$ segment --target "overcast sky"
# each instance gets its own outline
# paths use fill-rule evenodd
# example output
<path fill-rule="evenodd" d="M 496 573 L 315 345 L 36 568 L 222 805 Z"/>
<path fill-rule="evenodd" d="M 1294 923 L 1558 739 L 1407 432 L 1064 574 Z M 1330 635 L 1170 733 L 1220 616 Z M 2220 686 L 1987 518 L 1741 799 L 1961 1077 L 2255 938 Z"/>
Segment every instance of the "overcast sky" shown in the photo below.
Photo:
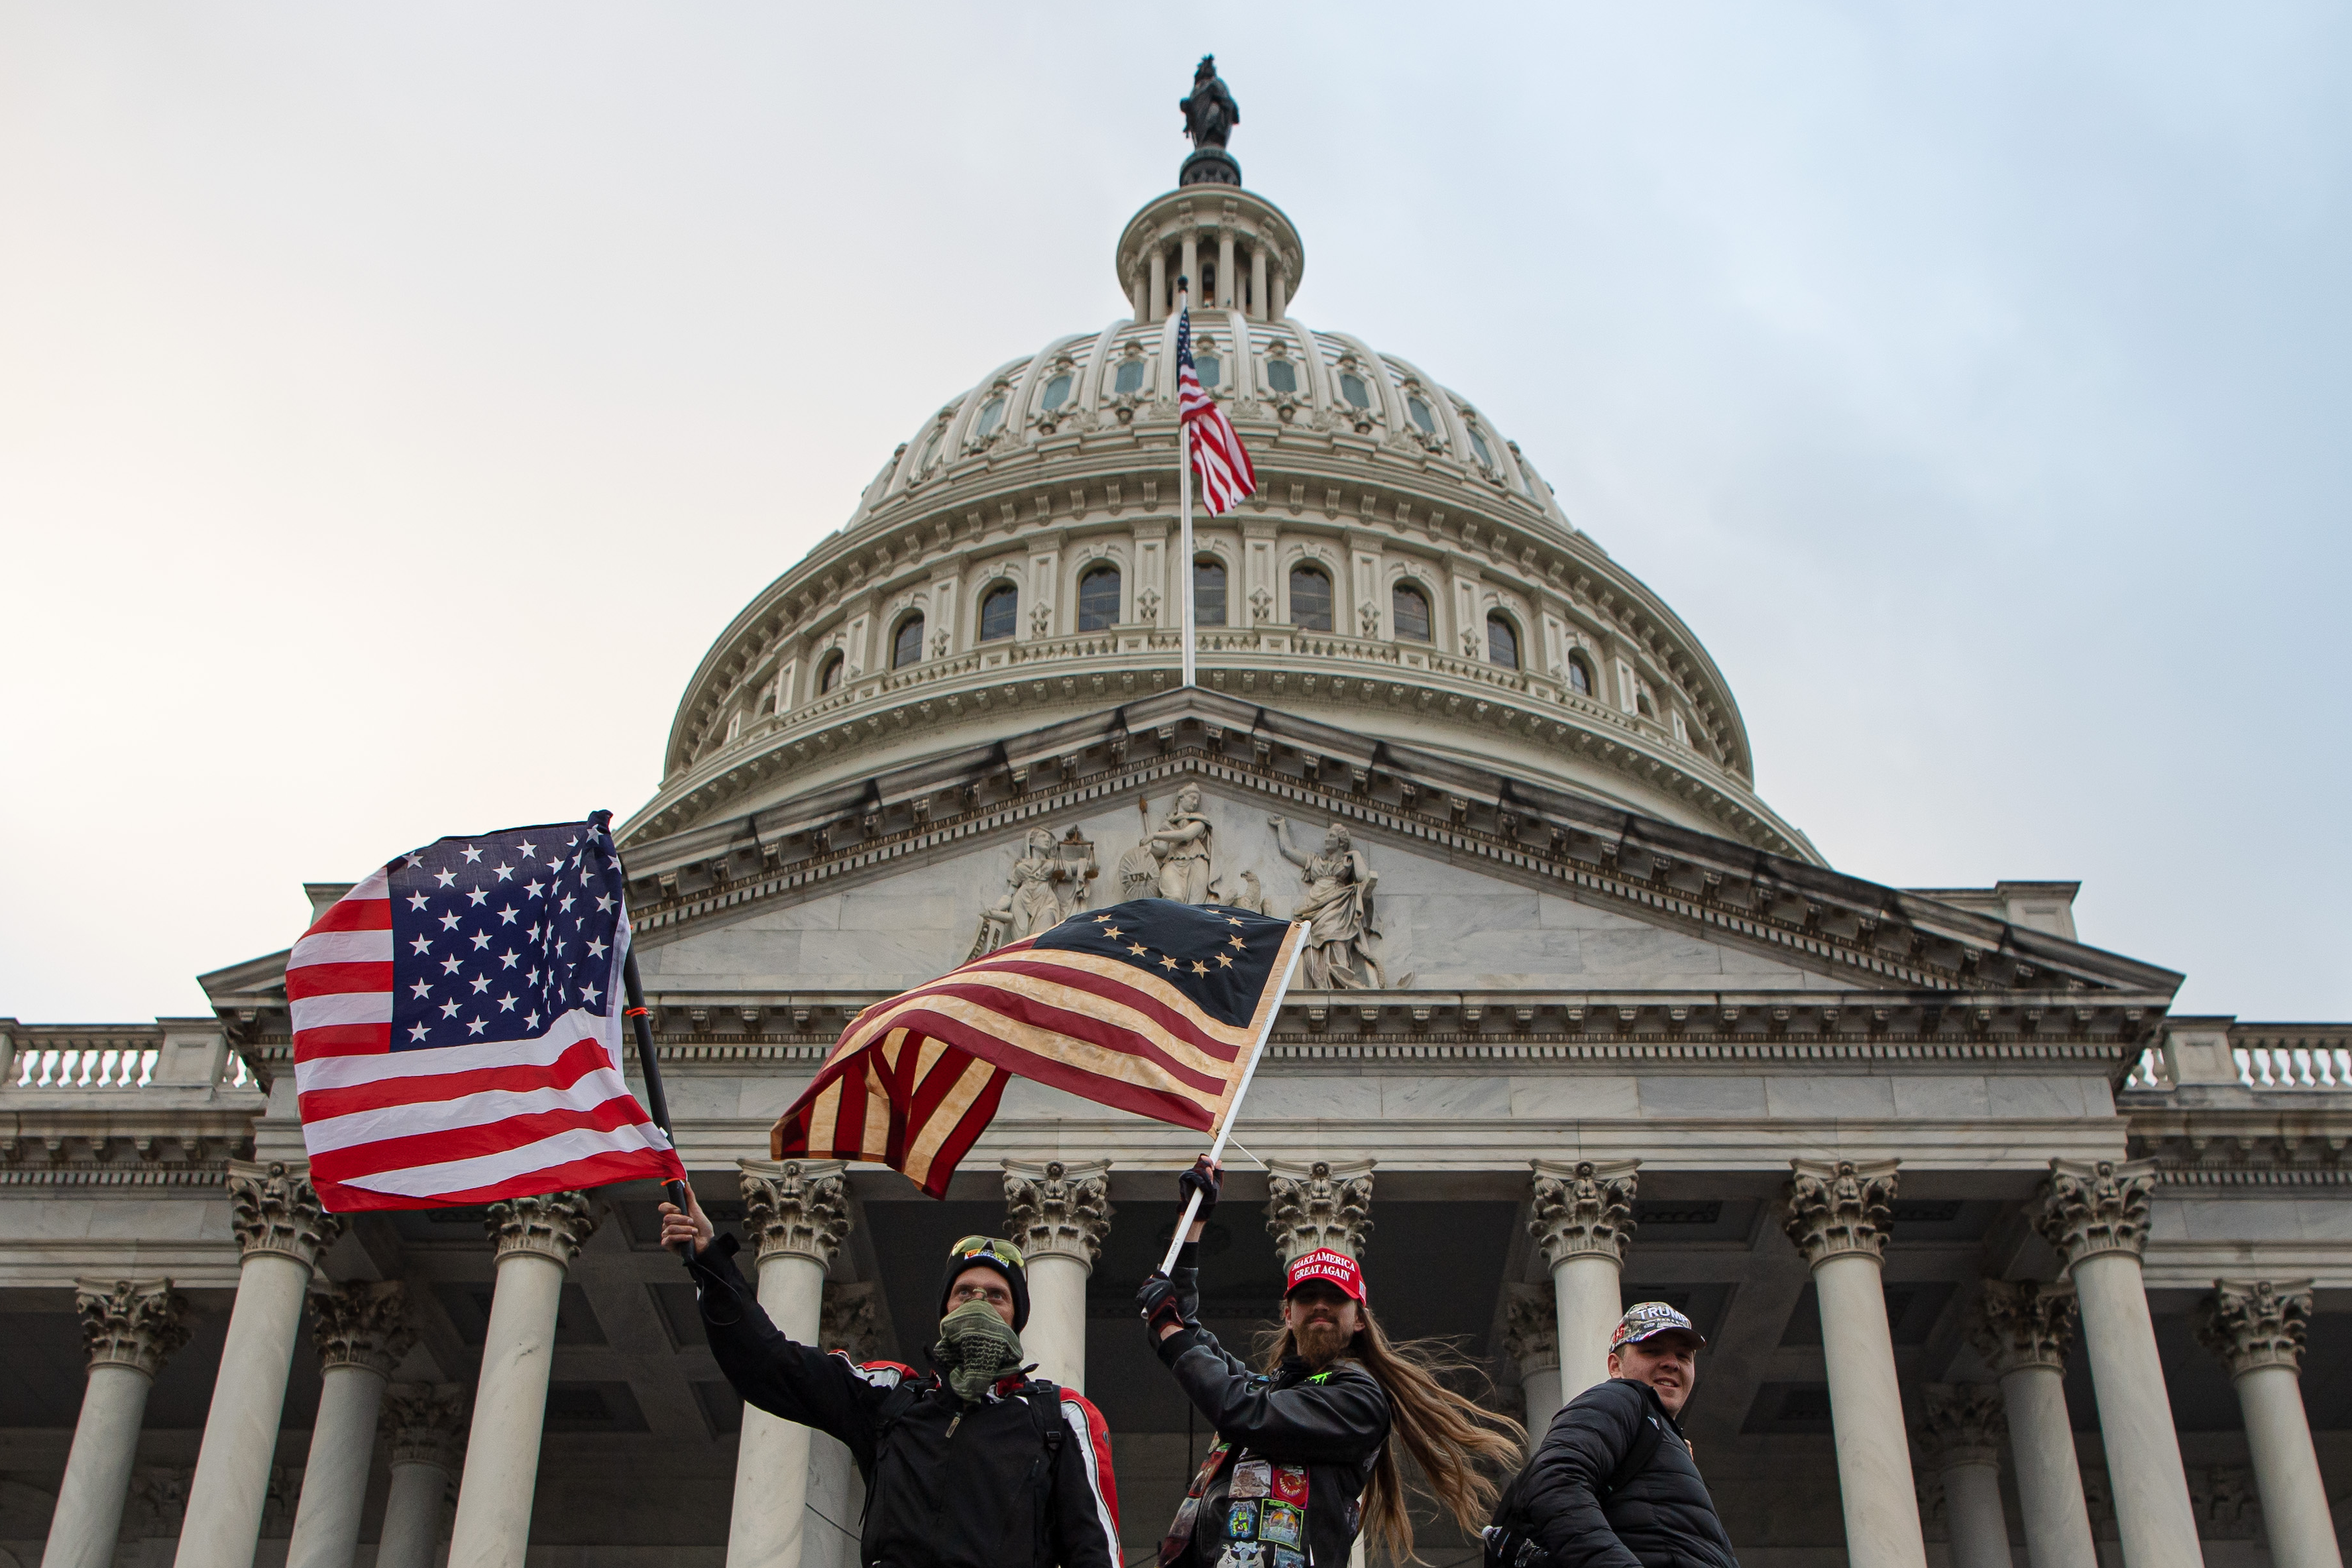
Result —
<path fill-rule="evenodd" d="M 1232 151 L 1306 239 L 1297 316 L 1409 357 L 1479 405 L 1551 478 L 1570 517 L 1675 606 L 1721 665 L 1746 715 L 1763 795 L 1843 871 L 1905 887 L 2079 878 L 2084 940 L 2188 973 L 2179 1009 L 2281 1020 L 2352 1017 L 2344 609 L 2352 468 L 2351 12 L 2339 5 L 981 6 L 0 4 L 0 522 L 7 658 L 0 681 L 0 1016 L 72 1022 L 204 1012 L 194 974 L 286 946 L 308 919 L 300 882 L 342 879 L 431 837 L 641 805 L 686 679 L 732 614 L 846 516 L 861 487 L 928 412 L 1003 361 L 1122 312 L 1111 253 L 1123 219 L 1173 181 L 1192 62 L 1213 48 L 1244 112 Z"/>

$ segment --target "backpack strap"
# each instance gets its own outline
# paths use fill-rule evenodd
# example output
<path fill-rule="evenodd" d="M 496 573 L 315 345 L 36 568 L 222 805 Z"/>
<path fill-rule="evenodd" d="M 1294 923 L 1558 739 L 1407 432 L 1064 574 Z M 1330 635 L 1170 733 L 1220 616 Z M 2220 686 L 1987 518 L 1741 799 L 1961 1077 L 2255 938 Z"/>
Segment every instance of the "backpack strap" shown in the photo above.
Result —
<path fill-rule="evenodd" d="M 1066 1432 L 1060 1408 L 1060 1387 L 1048 1380 L 1033 1380 L 1022 1387 L 1018 1395 L 1030 1408 L 1042 1426 L 1044 1441 L 1050 1459 L 1056 1459 Z"/>

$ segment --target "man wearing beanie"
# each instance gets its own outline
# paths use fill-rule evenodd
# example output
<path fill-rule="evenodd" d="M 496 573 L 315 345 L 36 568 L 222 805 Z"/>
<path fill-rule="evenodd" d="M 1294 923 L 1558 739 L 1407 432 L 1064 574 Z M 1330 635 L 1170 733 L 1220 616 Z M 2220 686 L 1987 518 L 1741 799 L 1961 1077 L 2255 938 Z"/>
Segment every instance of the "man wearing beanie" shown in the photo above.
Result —
<path fill-rule="evenodd" d="M 1738 1568 L 1735 1554 L 1678 1422 L 1696 1381 L 1697 1352 L 1706 1343 L 1689 1319 L 1666 1302 L 1650 1301 L 1629 1307 L 1612 1333 L 1608 1359 L 1610 1379 L 1582 1392 L 1557 1414 L 1527 1468 L 1504 1495 L 1486 1536 L 1488 1563 L 1517 1568 Z"/>
<path fill-rule="evenodd" d="M 1258 1372 L 1234 1357 L 1198 1322 L 1197 1245 L 1216 1198 L 1221 1173 L 1204 1157 L 1180 1178 L 1180 1198 L 1198 1191 L 1202 1200 L 1171 1275 L 1150 1275 L 1137 1297 L 1154 1349 L 1217 1435 L 1160 1548 L 1162 1568 L 1333 1568 L 1346 1563 L 1359 1532 L 1369 1534 L 1397 1561 L 1412 1561 L 1412 1530 L 1392 1435 L 1402 1438 L 1436 1496 L 1469 1531 L 1482 1521 L 1496 1488 L 1477 1466 L 1516 1463 L 1524 1434 L 1515 1422 L 1485 1411 L 1438 1379 L 1455 1364 L 1424 1348 L 1392 1344 L 1373 1314 L 1357 1260 L 1331 1248 L 1309 1251 L 1288 1264 L 1279 1335 Z"/>
<path fill-rule="evenodd" d="M 868 1489 L 858 1561 L 888 1568 L 1118 1568 L 1120 1560 L 1109 1439 L 1104 1418 L 1082 1395 L 1028 1375 L 1019 1335 L 1030 1308 L 1024 1258 L 1008 1241 L 976 1235 L 955 1243 L 945 1262 L 929 1373 L 891 1361 L 862 1363 L 793 1342 L 774 1328 L 733 1260 L 738 1240 L 718 1237 L 690 1193 L 688 1213 L 662 1204 L 664 1247 L 687 1247 L 709 1345 L 723 1373 L 747 1404 L 827 1433 L 849 1447 Z"/>

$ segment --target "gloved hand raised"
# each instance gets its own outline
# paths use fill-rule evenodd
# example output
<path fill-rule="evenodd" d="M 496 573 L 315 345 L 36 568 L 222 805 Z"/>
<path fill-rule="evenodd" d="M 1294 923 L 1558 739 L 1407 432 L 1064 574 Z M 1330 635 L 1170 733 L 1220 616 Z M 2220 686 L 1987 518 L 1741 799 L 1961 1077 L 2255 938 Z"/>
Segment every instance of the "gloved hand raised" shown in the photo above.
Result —
<path fill-rule="evenodd" d="M 1139 1311 L 1145 1322 L 1149 1335 L 1155 1341 L 1185 1328 L 1186 1323 L 1181 1292 L 1176 1285 L 1166 1274 L 1155 1271 L 1139 1286 L 1136 1299 Z"/>
<path fill-rule="evenodd" d="M 1189 1200 L 1192 1194 L 1197 1191 L 1201 1195 L 1200 1205 L 1193 1216 L 1196 1220 L 1205 1221 L 1216 1206 L 1222 1180 L 1222 1168 L 1212 1163 L 1208 1155 L 1204 1154 L 1179 1176 L 1179 1205 Z"/>

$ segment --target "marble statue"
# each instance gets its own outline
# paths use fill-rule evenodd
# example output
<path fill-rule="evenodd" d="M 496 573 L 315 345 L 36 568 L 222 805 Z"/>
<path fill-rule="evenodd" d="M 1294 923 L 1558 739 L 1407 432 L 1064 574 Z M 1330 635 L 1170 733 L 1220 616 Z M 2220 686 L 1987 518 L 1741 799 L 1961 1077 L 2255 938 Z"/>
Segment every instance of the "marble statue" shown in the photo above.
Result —
<path fill-rule="evenodd" d="M 1202 793 L 1197 785 L 1189 783 L 1180 788 L 1174 805 L 1162 823 L 1147 836 L 1146 846 L 1158 864 L 1157 895 L 1192 905 L 1216 901 L 1210 844 L 1213 827 L 1202 810 Z"/>
<path fill-rule="evenodd" d="M 1294 908 L 1291 919 L 1311 925 L 1304 957 L 1305 984 L 1316 990 L 1384 988 L 1375 952 L 1378 933 L 1373 925 L 1373 894 L 1377 880 L 1364 852 L 1354 847 L 1346 826 L 1335 822 L 1328 827 L 1319 854 L 1305 855 L 1296 849 L 1287 837 L 1286 818 L 1269 816 L 1280 854 L 1299 868 L 1306 890 Z"/>
<path fill-rule="evenodd" d="M 1205 147 L 1225 148 L 1232 130 L 1239 119 L 1237 104 L 1216 71 L 1213 55 L 1205 55 L 1199 63 L 1192 94 L 1179 102 L 1184 117 L 1186 132 L 1196 149 Z"/>
<path fill-rule="evenodd" d="M 982 915 L 980 930 L 967 962 L 1003 945 L 1046 931 L 1086 903 L 1087 883 L 1098 874 L 1092 844 L 1073 829 L 1066 838 L 1057 843 L 1049 830 L 1041 827 L 1029 830 L 1023 856 L 1015 860 L 1009 875 L 1010 891 Z"/>

